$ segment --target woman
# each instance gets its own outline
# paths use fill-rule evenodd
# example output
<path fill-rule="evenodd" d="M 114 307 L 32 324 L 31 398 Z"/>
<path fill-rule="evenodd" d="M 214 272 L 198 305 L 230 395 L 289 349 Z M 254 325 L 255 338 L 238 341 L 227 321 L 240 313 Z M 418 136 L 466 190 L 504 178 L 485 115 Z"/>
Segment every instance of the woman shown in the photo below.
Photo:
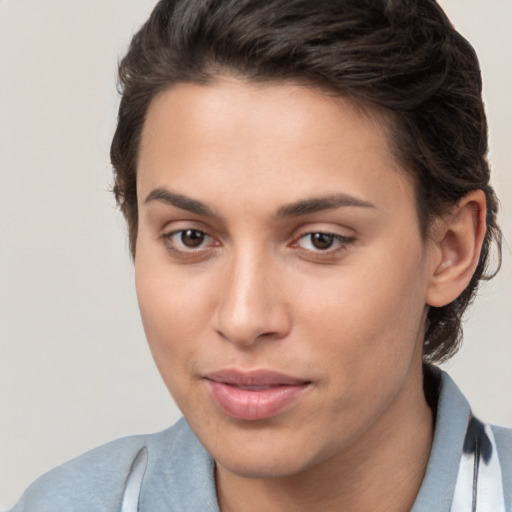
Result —
<path fill-rule="evenodd" d="M 45 475 L 32 486 L 13 510 L 139 510 L 286 511 L 290 510 L 505 511 L 512 505 L 512 433 L 480 423 L 450 378 L 430 364 L 448 359 L 459 347 L 461 317 L 485 274 L 490 247 L 501 239 L 496 222 L 497 201 L 488 180 L 486 128 L 478 62 L 470 45 L 456 32 L 435 2 L 232 0 L 214 1 L 161 1 L 134 39 L 120 67 L 122 97 L 112 149 L 116 197 L 128 222 L 139 303 L 145 330 L 156 364 L 185 419 L 161 434 L 122 439 L 97 449 Z"/>

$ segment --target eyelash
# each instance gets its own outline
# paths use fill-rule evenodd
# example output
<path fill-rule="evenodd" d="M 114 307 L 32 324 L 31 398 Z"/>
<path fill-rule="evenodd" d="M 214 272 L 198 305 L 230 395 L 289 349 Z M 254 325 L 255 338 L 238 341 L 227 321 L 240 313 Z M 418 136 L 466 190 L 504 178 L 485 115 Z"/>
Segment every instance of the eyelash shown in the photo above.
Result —
<path fill-rule="evenodd" d="M 312 231 L 303 234 L 294 241 L 291 247 L 296 247 L 300 250 L 308 254 L 309 257 L 317 260 L 326 259 L 331 259 L 339 255 L 347 250 L 351 244 L 355 241 L 355 237 L 350 237 L 326 231 Z M 318 249 L 307 249 L 299 246 L 299 242 L 304 239 L 310 236 L 310 245 L 312 244 L 311 237 L 315 235 L 319 235 L 331 237 L 332 239 L 333 246 L 329 247 L 324 250 Z"/>
<path fill-rule="evenodd" d="M 346 251 L 349 247 L 355 241 L 355 237 L 349 237 L 326 231 L 311 231 L 302 234 L 293 241 L 289 246 L 299 250 L 308 257 L 317 260 L 327 260 L 337 256 Z M 167 250 L 184 259 L 204 256 L 206 251 L 220 246 L 220 243 L 216 242 L 211 246 L 193 248 L 181 249 L 177 247 L 177 241 L 173 239 L 178 236 L 182 237 L 187 232 L 192 232 L 203 235 L 205 240 L 211 239 L 215 241 L 214 237 L 210 235 L 204 230 L 192 228 L 186 228 L 173 231 L 162 235 L 163 242 Z M 324 250 L 318 249 L 317 250 L 300 247 L 299 242 L 315 235 L 321 235 L 331 237 L 334 247 L 329 247 Z"/>
<path fill-rule="evenodd" d="M 186 229 L 181 229 L 173 231 L 172 232 L 163 234 L 162 237 L 164 244 L 168 250 L 174 253 L 179 256 L 186 258 L 196 256 L 208 249 L 210 247 L 199 247 L 196 249 L 192 248 L 184 249 L 180 249 L 176 246 L 177 242 L 173 238 L 179 236 L 183 236 L 183 234 L 187 232 L 191 232 L 198 233 L 205 236 L 205 239 L 209 239 L 216 240 L 204 230 L 192 228 L 188 228 Z M 212 248 L 217 246 L 220 244 L 216 243 Z"/>

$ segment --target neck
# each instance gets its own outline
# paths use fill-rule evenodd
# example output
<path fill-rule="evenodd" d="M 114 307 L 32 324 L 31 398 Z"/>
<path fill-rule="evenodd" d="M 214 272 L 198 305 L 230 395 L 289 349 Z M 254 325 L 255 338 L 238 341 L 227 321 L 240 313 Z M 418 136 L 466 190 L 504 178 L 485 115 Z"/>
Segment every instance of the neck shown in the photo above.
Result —
<path fill-rule="evenodd" d="M 365 511 L 382 512 L 392 510 L 396 512 L 409 512 L 423 480 L 431 448 L 433 433 L 432 412 L 426 402 L 423 391 L 422 372 L 415 372 L 417 381 L 389 407 L 385 414 L 347 450 L 299 473 L 289 476 L 265 479 L 247 478 L 236 475 L 221 467 L 217 466 L 217 484 L 219 505 L 222 512 L 297 512 L 315 510 L 360 512 Z"/>

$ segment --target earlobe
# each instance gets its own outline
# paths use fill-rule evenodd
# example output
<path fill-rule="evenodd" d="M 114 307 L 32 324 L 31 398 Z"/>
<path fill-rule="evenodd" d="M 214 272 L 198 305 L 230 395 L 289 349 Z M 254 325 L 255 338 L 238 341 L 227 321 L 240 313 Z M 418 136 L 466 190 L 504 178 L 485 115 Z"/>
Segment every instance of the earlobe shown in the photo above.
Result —
<path fill-rule="evenodd" d="M 440 307 L 448 304 L 457 298 L 468 285 L 478 264 L 481 249 L 486 231 L 486 201 L 484 192 L 480 190 L 475 190 L 463 197 L 449 212 L 438 219 L 431 242 L 433 245 L 431 253 L 432 257 L 432 268 L 427 293 L 427 304 L 434 307 Z"/>

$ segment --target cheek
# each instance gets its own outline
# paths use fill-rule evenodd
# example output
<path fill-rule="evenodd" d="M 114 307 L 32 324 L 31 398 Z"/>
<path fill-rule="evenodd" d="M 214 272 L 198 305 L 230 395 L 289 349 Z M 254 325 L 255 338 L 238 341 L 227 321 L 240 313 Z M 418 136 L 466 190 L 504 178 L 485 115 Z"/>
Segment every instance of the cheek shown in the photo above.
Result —
<path fill-rule="evenodd" d="M 174 271 L 172 267 L 146 253 L 142 247 L 138 249 L 135 267 L 137 298 L 147 340 L 156 364 L 171 394 L 176 395 L 176 386 L 180 386 L 180 380 L 190 369 L 193 363 L 193 355 L 197 350 L 201 332 L 204 328 L 204 322 L 207 317 L 207 299 L 204 288 L 204 279 L 189 279 L 183 273 Z M 197 297 L 203 298 L 200 302 Z"/>
<path fill-rule="evenodd" d="M 303 310 L 301 328 L 308 333 L 308 337 L 315 339 L 315 349 L 326 354 L 334 354 L 331 358 L 325 358 L 327 364 L 342 366 L 346 374 L 367 373 L 377 374 L 382 370 L 407 364 L 420 341 L 418 337 L 422 330 L 422 319 L 425 306 L 421 243 L 401 255 L 391 246 L 361 257 L 358 261 L 339 268 L 334 275 L 313 286 L 304 286 L 300 296 Z"/>
<path fill-rule="evenodd" d="M 142 240 L 138 245 L 135 266 L 136 289 L 139 306 L 146 331 L 150 344 L 160 341 L 171 340 L 182 337 L 186 334 L 182 329 L 193 329 L 199 325 L 207 299 L 207 273 L 198 276 L 197 270 L 193 276 L 186 268 L 181 266 L 171 265 L 160 247 L 154 248 L 151 243 Z M 197 297 L 202 297 L 200 302 Z"/>
<path fill-rule="evenodd" d="M 301 295 L 304 320 L 296 327 L 301 334 L 298 339 L 309 339 L 310 354 L 323 377 L 318 405 L 333 430 L 342 430 L 354 433 L 371 424 L 384 411 L 399 393 L 407 379 L 422 343 L 421 331 L 424 304 L 421 298 L 421 280 L 418 276 L 418 265 L 403 261 L 392 270 L 387 265 L 388 273 L 384 276 L 374 267 L 364 265 L 368 270 L 360 272 L 354 267 L 323 283 L 323 286 L 309 288 L 309 292 Z"/>

